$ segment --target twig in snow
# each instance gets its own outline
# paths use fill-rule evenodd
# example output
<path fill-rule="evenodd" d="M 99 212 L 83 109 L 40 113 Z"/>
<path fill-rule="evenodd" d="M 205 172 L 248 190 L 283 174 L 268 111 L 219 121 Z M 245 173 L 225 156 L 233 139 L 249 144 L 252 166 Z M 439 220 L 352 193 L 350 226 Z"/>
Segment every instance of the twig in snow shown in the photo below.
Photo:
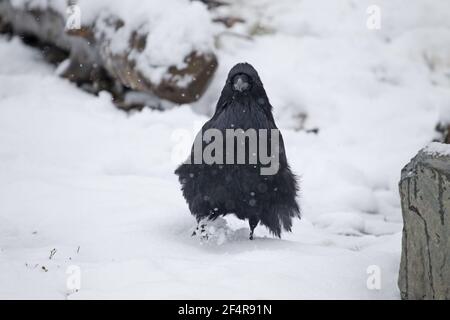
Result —
<path fill-rule="evenodd" d="M 51 260 L 56 253 L 57 251 L 55 248 L 51 250 L 50 253 L 49 259 Z"/>

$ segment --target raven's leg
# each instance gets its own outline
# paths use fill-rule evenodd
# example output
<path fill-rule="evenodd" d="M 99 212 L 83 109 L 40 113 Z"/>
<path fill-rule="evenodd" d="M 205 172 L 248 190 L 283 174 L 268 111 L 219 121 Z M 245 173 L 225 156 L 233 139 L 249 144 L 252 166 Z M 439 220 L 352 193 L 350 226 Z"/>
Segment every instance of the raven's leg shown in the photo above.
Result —
<path fill-rule="evenodd" d="M 251 216 L 249 219 L 250 233 L 249 239 L 252 240 L 253 240 L 254 229 L 255 229 L 259 222 L 259 218 L 255 216 Z"/>

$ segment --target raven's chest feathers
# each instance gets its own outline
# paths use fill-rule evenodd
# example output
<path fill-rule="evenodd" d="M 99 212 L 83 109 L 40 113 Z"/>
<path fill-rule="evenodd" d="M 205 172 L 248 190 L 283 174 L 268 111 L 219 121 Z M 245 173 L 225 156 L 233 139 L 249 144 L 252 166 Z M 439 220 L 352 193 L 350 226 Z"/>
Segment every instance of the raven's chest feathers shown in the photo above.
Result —
<path fill-rule="evenodd" d="M 280 165 L 278 173 L 274 175 L 261 175 L 259 161 L 256 165 L 250 164 L 183 164 L 175 171 L 179 175 L 185 197 L 190 202 L 190 206 L 194 208 L 208 206 L 212 210 L 216 209 L 218 215 L 233 212 L 239 215 L 240 211 L 260 211 L 263 206 L 280 196 L 285 186 L 287 164 L 281 132 L 279 138 L 279 159 Z M 270 129 L 277 129 L 272 117 L 259 104 L 231 102 L 224 108 L 216 113 L 212 119 L 203 125 L 202 132 L 212 128 L 221 130 L 225 136 L 225 129 L 268 129 L 267 144 L 270 148 Z M 209 144 L 204 142 L 203 148 Z M 250 151 L 246 147 L 245 152 Z M 225 145 L 223 155 L 225 153 Z"/>
<path fill-rule="evenodd" d="M 211 120 L 207 122 L 203 128 L 204 129 L 214 128 L 223 130 L 224 129 L 237 129 L 237 128 L 245 130 L 250 129 L 275 129 L 276 127 L 270 110 L 270 106 L 265 99 L 261 99 L 259 104 L 251 99 L 243 99 L 239 101 L 240 102 L 233 100 L 221 107 L 215 114 Z"/>
<path fill-rule="evenodd" d="M 234 175 L 243 173 L 242 170 L 253 172 L 257 172 L 261 166 L 260 161 L 261 152 L 265 158 L 274 152 L 278 153 L 276 158 L 280 163 L 280 168 L 284 168 L 287 164 L 282 137 L 276 126 L 270 110 L 270 105 L 262 106 L 251 99 L 240 99 L 240 101 L 233 100 L 217 110 L 212 119 L 205 123 L 199 134 L 203 134 L 210 129 L 216 129 L 222 131 L 222 153 L 224 156 L 222 163 L 226 166 L 220 166 L 220 171 L 228 171 Z M 245 164 L 238 167 L 232 165 L 238 163 L 237 160 L 238 153 L 243 151 L 242 148 L 238 151 L 238 144 L 243 143 L 236 138 L 231 142 L 226 132 L 228 130 L 234 131 L 241 130 L 248 133 L 252 131 L 253 135 L 249 134 L 254 138 L 248 137 L 245 138 Z M 234 151 L 234 162 L 230 164 L 225 155 L 230 151 Z M 214 142 L 214 137 L 211 140 L 202 142 L 202 151 L 205 147 Z M 256 164 L 250 161 L 250 151 L 257 157 Z M 278 151 L 272 150 L 272 145 L 278 145 Z M 210 169 L 214 172 L 218 169 L 212 164 Z M 229 148 L 228 142 L 234 145 L 234 150 Z M 272 130 L 277 131 L 277 135 L 272 137 Z M 204 166 L 201 170 L 208 170 L 208 166 Z M 250 149 L 250 143 L 254 147 Z"/>

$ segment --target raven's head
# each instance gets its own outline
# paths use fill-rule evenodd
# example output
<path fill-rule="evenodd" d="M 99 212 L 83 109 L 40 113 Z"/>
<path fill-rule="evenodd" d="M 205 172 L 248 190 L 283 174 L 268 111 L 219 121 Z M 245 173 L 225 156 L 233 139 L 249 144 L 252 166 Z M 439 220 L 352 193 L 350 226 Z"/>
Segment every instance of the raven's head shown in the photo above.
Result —
<path fill-rule="evenodd" d="M 272 118 L 271 111 L 272 113 L 272 107 L 270 104 L 261 80 L 256 70 L 249 63 L 238 63 L 230 71 L 216 107 L 216 114 L 220 113 L 228 107 L 239 105 L 255 106 L 264 110 L 268 117 Z M 229 110 L 233 110 L 236 108 L 232 108 Z"/>
<path fill-rule="evenodd" d="M 224 87 L 217 105 L 216 112 L 224 109 L 223 108 L 231 103 L 240 103 L 257 105 L 268 112 L 271 112 L 272 108 L 269 102 L 261 80 L 256 70 L 249 63 L 239 63 L 232 68 L 229 73 Z"/>
<path fill-rule="evenodd" d="M 225 86 L 235 95 L 243 95 L 256 94 L 263 89 L 264 91 L 262 83 L 256 70 L 250 64 L 246 63 L 239 63 L 234 66 L 230 71 L 228 75 L 227 81 Z"/>

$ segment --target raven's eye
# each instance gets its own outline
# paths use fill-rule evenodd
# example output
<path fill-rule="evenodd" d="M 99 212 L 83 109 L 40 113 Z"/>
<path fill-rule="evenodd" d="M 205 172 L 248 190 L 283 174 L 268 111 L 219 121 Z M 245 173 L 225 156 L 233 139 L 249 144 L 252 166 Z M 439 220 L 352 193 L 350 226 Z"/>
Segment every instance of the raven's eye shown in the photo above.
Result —
<path fill-rule="evenodd" d="M 232 85 L 233 83 L 233 89 L 237 91 L 242 92 L 248 90 L 250 87 L 250 78 L 245 74 L 238 74 L 233 77 Z"/>

